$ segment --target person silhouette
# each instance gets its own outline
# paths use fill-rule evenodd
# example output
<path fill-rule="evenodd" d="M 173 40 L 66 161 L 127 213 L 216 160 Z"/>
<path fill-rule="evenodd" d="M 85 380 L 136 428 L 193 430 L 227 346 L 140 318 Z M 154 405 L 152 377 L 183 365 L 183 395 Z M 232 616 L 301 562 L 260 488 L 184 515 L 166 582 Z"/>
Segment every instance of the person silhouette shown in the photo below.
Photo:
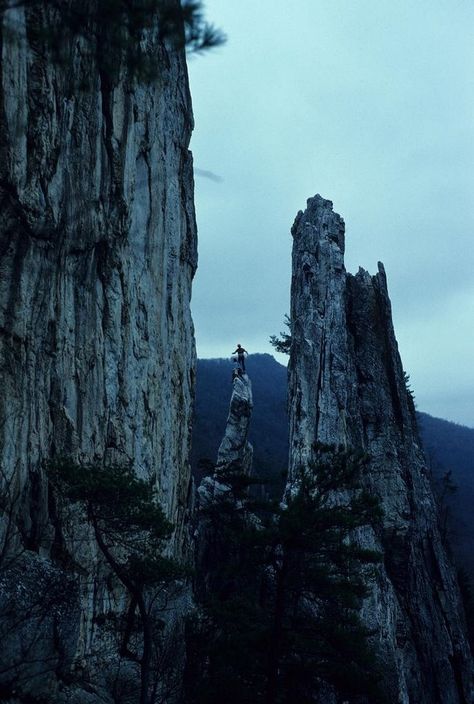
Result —
<path fill-rule="evenodd" d="M 239 344 L 237 344 L 237 349 L 231 354 L 237 354 L 238 356 L 238 362 L 243 372 L 245 373 L 245 356 L 249 353 Z"/>

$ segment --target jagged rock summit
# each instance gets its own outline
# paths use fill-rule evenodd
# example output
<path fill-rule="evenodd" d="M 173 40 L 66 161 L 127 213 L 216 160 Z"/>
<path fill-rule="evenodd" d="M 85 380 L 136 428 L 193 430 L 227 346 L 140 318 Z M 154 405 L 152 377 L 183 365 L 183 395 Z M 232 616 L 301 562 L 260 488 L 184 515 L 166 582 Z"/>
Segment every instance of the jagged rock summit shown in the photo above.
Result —
<path fill-rule="evenodd" d="M 386 278 L 382 263 L 374 277 L 362 269 L 355 275 L 347 274 L 344 265 L 344 221 L 333 209 L 332 203 L 318 195 L 308 200 L 306 211 L 298 213 L 293 226 L 293 271 L 291 293 L 292 344 L 289 368 L 290 451 L 289 464 L 289 489 L 315 456 L 315 443 L 321 442 L 363 449 L 371 458 L 364 482 L 368 490 L 379 498 L 384 511 L 383 527 L 379 532 L 366 528 L 359 537 L 363 546 L 383 552 L 383 561 L 373 582 L 371 596 L 364 604 L 364 620 L 375 633 L 374 640 L 383 656 L 385 682 L 390 701 L 400 704 L 465 704 L 474 701 L 471 658 L 455 575 L 442 543 L 438 528 L 437 511 L 417 430 L 413 398 L 408 390 L 393 328 Z"/>
<path fill-rule="evenodd" d="M 206 507 L 222 494 L 230 491 L 230 487 L 226 483 L 225 478 L 228 473 L 250 474 L 252 465 L 253 449 L 251 443 L 247 440 L 253 404 L 251 381 L 247 374 L 234 378 L 228 417 L 224 435 L 218 450 L 216 466 L 213 475 L 204 478 L 197 490 L 200 508 Z"/>
<path fill-rule="evenodd" d="M 204 477 L 197 490 L 197 516 L 195 537 L 196 555 L 196 570 L 197 574 L 195 589 L 198 596 L 210 593 L 216 585 L 216 567 L 229 557 L 229 548 L 223 536 L 222 526 L 216 512 L 225 505 L 235 511 L 240 511 L 243 507 L 243 502 L 234 495 L 231 477 L 244 474 L 250 475 L 252 467 L 253 448 L 247 439 L 253 404 L 251 382 L 247 374 L 234 378 L 228 416 L 224 435 L 219 447 L 216 464 L 212 475 Z"/>

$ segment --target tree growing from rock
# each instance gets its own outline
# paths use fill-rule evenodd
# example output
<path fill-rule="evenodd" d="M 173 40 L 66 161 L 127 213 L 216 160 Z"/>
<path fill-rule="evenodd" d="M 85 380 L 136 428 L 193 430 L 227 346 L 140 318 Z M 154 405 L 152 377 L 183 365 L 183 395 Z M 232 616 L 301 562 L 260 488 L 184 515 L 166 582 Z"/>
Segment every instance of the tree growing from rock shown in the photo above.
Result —
<path fill-rule="evenodd" d="M 172 526 L 157 503 L 154 490 L 150 483 L 137 477 L 132 469 L 118 465 L 106 466 L 94 464 L 78 464 L 66 458 L 57 460 L 48 464 L 48 472 L 51 484 L 57 498 L 64 504 L 79 504 L 84 512 L 84 518 L 92 528 L 97 546 L 111 572 L 122 585 L 128 596 L 128 607 L 120 645 L 120 656 L 138 664 L 140 672 L 140 692 L 138 700 L 140 704 L 154 704 L 159 684 L 153 678 L 156 666 L 162 657 L 160 631 L 163 625 L 160 621 L 160 602 L 165 591 L 174 583 L 185 576 L 185 570 L 174 560 L 164 556 L 163 551 L 172 531 Z"/>
<path fill-rule="evenodd" d="M 289 332 L 284 331 L 280 331 L 279 336 L 275 335 L 271 335 L 269 339 L 270 343 L 275 349 L 277 352 L 288 355 L 290 354 L 291 345 L 292 341 L 291 330 L 291 321 L 288 315 L 285 315 L 284 324 L 288 328 Z"/>
<path fill-rule="evenodd" d="M 379 684 L 380 668 L 376 654 L 370 643 L 370 633 L 359 618 L 359 611 L 363 600 L 369 593 L 369 579 L 380 557 L 378 552 L 361 547 L 357 541 L 357 532 L 360 527 L 378 524 L 382 514 L 378 502 L 361 488 L 360 479 L 368 460 L 362 454 L 320 446 L 314 465 L 304 468 L 282 505 L 265 502 L 246 505 L 258 513 L 259 521 L 247 521 L 242 507 L 242 487 L 238 483 L 237 512 L 232 510 L 226 495 L 219 522 L 219 539 L 229 546 L 229 560 L 220 560 L 207 583 L 213 586 L 204 597 L 202 615 L 190 629 L 190 652 L 188 678 L 194 685 L 188 691 L 188 701 L 194 704 L 210 704 L 218 694 L 229 704 L 288 704 L 295 701 L 310 704 L 330 686 L 347 702 L 384 702 Z M 194 684 L 201 670 L 199 686 Z M 211 510 L 219 512 L 219 504 Z"/>

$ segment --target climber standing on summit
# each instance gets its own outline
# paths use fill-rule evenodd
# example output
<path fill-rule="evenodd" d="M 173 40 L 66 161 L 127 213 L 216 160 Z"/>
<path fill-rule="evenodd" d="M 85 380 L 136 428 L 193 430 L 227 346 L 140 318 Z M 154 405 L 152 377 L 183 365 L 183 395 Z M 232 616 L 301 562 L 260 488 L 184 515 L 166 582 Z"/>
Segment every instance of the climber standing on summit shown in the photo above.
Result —
<path fill-rule="evenodd" d="M 247 355 L 248 354 L 246 350 L 239 344 L 237 344 L 237 349 L 231 354 L 237 354 L 238 356 L 238 362 L 243 372 L 245 373 L 245 355 Z"/>

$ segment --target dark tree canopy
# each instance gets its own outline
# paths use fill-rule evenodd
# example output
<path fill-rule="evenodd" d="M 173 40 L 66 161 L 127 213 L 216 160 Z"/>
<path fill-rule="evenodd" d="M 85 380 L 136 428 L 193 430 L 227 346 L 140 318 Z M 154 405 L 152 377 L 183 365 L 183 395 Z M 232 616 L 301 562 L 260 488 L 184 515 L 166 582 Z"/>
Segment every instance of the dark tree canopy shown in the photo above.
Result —
<path fill-rule="evenodd" d="M 79 464 L 67 458 L 59 458 L 49 463 L 47 467 L 50 483 L 57 501 L 67 505 L 78 504 L 83 507 L 85 518 L 92 528 L 97 545 L 112 574 L 121 582 L 129 597 L 129 603 L 121 638 L 120 655 L 139 665 L 141 682 L 139 704 L 153 704 L 156 700 L 156 674 L 162 659 L 162 641 L 158 636 L 162 626 L 160 619 L 160 593 L 174 582 L 186 576 L 187 572 L 177 561 L 167 557 L 163 553 L 166 543 L 172 532 L 172 527 L 156 500 L 155 492 L 151 483 L 136 476 L 131 468 L 119 465 Z M 138 642 L 136 636 L 137 626 L 136 613 L 138 613 Z"/>
<path fill-rule="evenodd" d="M 202 616 L 190 627 L 189 640 L 188 701 L 193 704 L 211 704 L 219 696 L 229 704 L 289 704 L 296 701 L 309 704 L 330 685 L 348 702 L 368 701 L 374 704 L 385 701 L 379 685 L 380 667 L 377 656 L 370 642 L 370 633 L 360 619 L 359 612 L 363 600 L 370 592 L 370 578 L 380 557 L 378 552 L 360 547 L 355 536 L 357 529 L 373 525 L 376 530 L 382 516 L 378 501 L 361 489 L 361 478 L 368 460 L 362 454 L 321 446 L 318 450 L 318 460 L 310 467 L 302 468 L 301 476 L 283 503 L 245 500 L 245 478 L 221 478 L 232 490 L 211 508 L 211 518 L 216 528 L 216 559 L 202 599 Z M 254 519 L 249 521 L 249 511 L 253 511 Z"/>
<path fill-rule="evenodd" d="M 2 14 L 14 8 L 23 8 L 31 19 L 30 40 L 41 42 L 49 49 L 52 61 L 68 63 L 72 37 L 81 37 L 85 43 L 81 50 L 96 56 L 100 67 L 113 84 L 123 64 L 131 74 L 141 80 L 148 81 L 156 77 L 157 67 L 157 58 L 148 41 L 151 36 L 172 49 L 185 49 L 191 53 L 200 53 L 224 44 L 227 39 L 222 31 L 206 20 L 202 0 L 109 0 L 71 0 L 67 2 L 60 0 L 0 0 L 0 10 Z M 7 26 L 10 42 L 18 41 L 19 34 L 14 17 L 10 16 Z"/>

